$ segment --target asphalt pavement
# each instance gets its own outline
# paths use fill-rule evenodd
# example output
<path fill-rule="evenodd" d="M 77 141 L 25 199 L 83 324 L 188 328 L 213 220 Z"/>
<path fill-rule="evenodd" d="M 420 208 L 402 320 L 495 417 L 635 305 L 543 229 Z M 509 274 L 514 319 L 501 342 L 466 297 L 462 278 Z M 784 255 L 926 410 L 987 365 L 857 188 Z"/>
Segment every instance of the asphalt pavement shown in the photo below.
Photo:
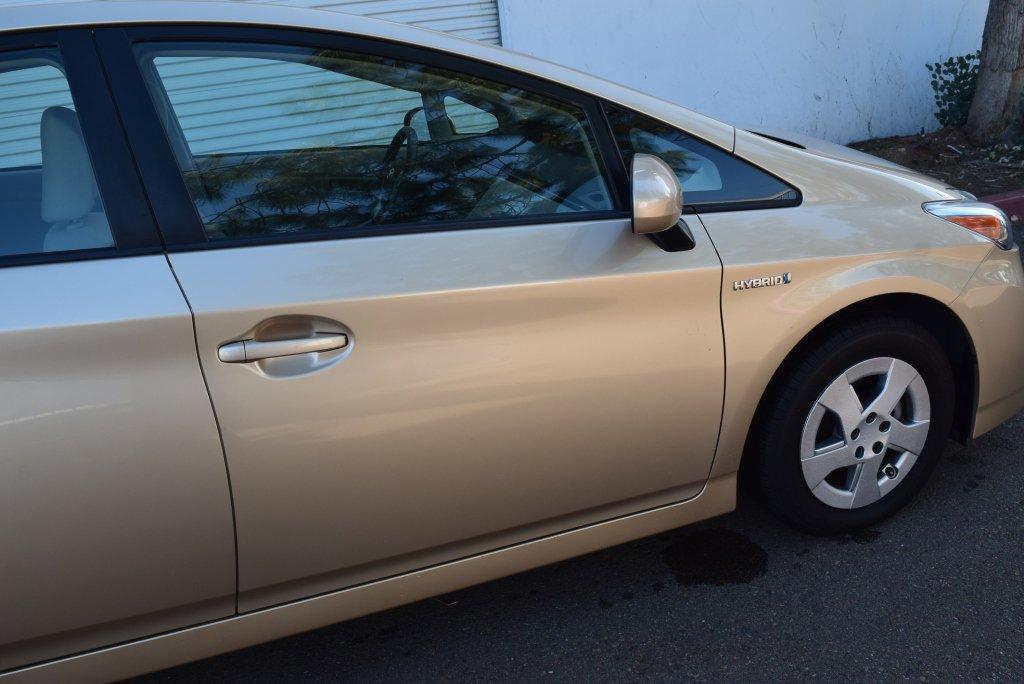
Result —
<path fill-rule="evenodd" d="M 877 528 L 836 538 L 813 537 L 789 529 L 747 496 L 734 514 L 401 608 L 151 675 L 152 682 L 233 681 L 663 681 L 691 679 L 725 681 L 825 680 L 1016 681 L 1024 680 L 1024 418 L 1022 414 L 965 448 L 951 442 L 936 472 L 919 497 L 899 515 Z"/>

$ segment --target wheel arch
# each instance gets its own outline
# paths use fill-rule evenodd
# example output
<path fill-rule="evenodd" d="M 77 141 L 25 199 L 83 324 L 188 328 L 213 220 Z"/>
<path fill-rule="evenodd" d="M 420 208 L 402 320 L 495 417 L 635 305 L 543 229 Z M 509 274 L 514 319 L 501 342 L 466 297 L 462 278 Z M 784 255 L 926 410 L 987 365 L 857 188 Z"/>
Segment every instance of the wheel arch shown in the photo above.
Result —
<path fill-rule="evenodd" d="M 760 398 L 746 434 L 739 467 L 741 482 L 747 481 L 752 439 L 760 429 L 768 406 L 780 382 L 805 351 L 823 337 L 850 320 L 868 315 L 886 315 L 910 320 L 920 325 L 930 332 L 944 349 L 953 368 L 956 396 L 951 437 L 961 443 L 965 443 L 972 433 L 977 406 L 978 386 L 978 367 L 974 344 L 966 325 L 948 306 L 929 296 L 913 293 L 887 293 L 863 299 L 838 310 L 820 322 L 799 340 L 774 371 Z"/>

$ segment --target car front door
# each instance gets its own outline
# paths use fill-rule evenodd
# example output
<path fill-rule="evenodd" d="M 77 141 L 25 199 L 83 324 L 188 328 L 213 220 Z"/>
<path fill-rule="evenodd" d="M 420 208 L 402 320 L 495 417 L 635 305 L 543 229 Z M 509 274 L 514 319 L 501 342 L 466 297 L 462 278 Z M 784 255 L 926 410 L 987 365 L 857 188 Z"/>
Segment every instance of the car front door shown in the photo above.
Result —
<path fill-rule="evenodd" d="M 0 671 L 229 616 L 235 611 L 235 561 L 230 492 L 212 408 L 197 361 L 190 312 L 166 260 L 126 143 L 114 122 L 117 117 L 88 31 L 0 36 L 0 293 L 0 467 Z"/>
<path fill-rule="evenodd" d="M 232 481 L 238 532 L 240 609 L 247 610 L 373 580 L 694 496 L 707 480 L 720 422 L 724 367 L 719 309 L 720 263 L 697 221 L 691 249 L 669 252 L 631 233 L 623 171 L 595 101 L 545 82 L 424 50 L 359 39 L 256 29 L 167 27 L 99 32 L 101 50 L 111 66 L 134 60 L 139 70 L 110 69 L 136 154 L 170 244 L 170 261 L 195 314 L 198 347 L 221 426 Z"/>

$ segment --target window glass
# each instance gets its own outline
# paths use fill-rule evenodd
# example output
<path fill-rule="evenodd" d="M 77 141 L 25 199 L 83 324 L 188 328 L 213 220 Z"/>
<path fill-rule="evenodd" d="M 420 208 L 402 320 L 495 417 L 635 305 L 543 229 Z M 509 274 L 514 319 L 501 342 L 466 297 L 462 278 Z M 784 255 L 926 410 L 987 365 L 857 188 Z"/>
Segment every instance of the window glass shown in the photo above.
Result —
<path fill-rule="evenodd" d="M 154 57 L 153 62 L 190 152 L 194 156 L 287 149 L 291 150 L 376 145 L 386 145 L 403 122 L 404 115 L 423 105 L 419 93 L 327 70 L 316 64 L 279 58 L 253 51 L 251 56 L 220 55 L 211 57 Z M 420 139 L 429 138 L 423 114 L 413 116 L 412 124 Z"/>
<path fill-rule="evenodd" d="M 139 48 L 141 67 L 210 240 L 329 231 L 398 224 L 596 211 L 614 209 L 584 114 L 578 107 L 470 76 L 409 62 L 337 51 L 281 46 L 195 43 L 150 45 Z"/>
<path fill-rule="evenodd" d="M 445 112 L 451 121 L 455 134 L 468 134 L 487 133 L 497 128 L 498 124 L 497 118 L 492 114 L 472 105 L 468 104 L 450 96 L 445 96 L 444 101 Z"/>
<path fill-rule="evenodd" d="M 100 198 L 91 163 L 57 51 L 34 50 L 2 54 L 0 58 L 0 217 L 0 256 L 28 254 L 109 247 L 114 244 Z"/>
<path fill-rule="evenodd" d="M 799 198 L 797 192 L 785 183 L 750 164 L 718 148 L 703 142 L 672 127 L 650 118 L 622 108 L 606 105 L 606 112 L 627 165 L 635 152 L 656 155 L 673 168 L 683 188 L 685 205 L 699 208 L 750 205 L 791 204 Z"/>

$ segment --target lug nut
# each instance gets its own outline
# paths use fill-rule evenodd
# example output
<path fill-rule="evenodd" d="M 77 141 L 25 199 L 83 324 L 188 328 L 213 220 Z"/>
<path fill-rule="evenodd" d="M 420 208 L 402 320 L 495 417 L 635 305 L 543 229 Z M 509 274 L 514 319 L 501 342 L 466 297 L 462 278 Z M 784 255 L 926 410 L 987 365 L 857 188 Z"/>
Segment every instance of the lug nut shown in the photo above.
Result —
<path fill-rule="evenodd" d="M 879 430 L 884 433 L 890 430 L 891 426 L 890 422 L 886 421 L 883 421 L 879 426 Z"/>
<path fill-rule="evenodd" d="M 866 422 L 869 424 L 873 423 L 877 417 L 877 414 L 873 413 L 872 413 L 867 416 Z"/>
<path fill-rule="evenodd" d="M 855 440 L 859 438 L 860 434 L 860 430 L 856 428 L 851 432 L 851 439 Z"/>
<path fill-rule="evenodd" d="M 872 451 L 876 454 L 881 453 L 884 447 L 883 442 L 875 442 L 872 446 Z"/>
<path fill-rule="evenodd" d="M 855 456 L 858 460 L 859 459 L 863 458 L 864 454 L 864 450 L 865 451 L 863 446 L 860 446 L 856 448 L 855 452 Z"/>

